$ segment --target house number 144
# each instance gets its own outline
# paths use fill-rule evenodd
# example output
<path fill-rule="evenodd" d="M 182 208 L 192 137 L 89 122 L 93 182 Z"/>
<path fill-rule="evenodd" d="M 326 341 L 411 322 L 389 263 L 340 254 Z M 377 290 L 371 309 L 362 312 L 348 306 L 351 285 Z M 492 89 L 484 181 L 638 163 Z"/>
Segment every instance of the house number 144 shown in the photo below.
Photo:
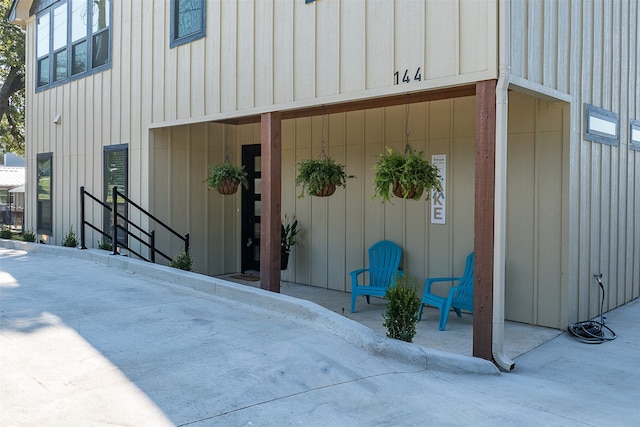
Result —
<path fill-rule="evenodd" d="M 397 85 L 401 83 L 409 83 L 412 81 L 421 81 L 422 79 L 421 71 L 421 67 L 418 67 L 412 79 L 411 78 L 410 74 L 408 69 L 405 70 L 401 80 L 400 79 L 401 72 L 397 70 L 394 74 L 394 84 Z"/>

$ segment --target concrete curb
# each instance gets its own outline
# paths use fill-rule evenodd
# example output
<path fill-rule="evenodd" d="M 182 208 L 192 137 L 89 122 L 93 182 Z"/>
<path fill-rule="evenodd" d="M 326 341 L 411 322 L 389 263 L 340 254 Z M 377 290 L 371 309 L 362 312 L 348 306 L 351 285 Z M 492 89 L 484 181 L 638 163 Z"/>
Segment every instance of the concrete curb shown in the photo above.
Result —
<path fill-rule="evenodd" d="M 379 356 L 401 362 L 419 370 L 440 371 L 459 374 L 497 375 L 501 373 L 494 364 L 484 359 L 454 354 L 379 336 L 366 326 L 324 308 L 312 302 L 298 299 L 288 296 L 230 282 L 221 279 L 121 256 L 114 256 L 102 250 L 94 249 L 81 250 L 73 248 L 0 239 L 0 247 L 11 249 L 87 260 L 203 292 L 222 298 L 276 312 L 304 322 L 314 329 L 329 333 Z"/>

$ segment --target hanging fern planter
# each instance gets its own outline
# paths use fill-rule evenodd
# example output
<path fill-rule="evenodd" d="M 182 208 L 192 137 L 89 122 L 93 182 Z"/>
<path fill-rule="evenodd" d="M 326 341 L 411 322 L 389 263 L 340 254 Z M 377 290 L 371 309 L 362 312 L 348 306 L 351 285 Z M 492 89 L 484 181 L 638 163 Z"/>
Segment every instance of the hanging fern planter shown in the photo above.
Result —
<path fill-rule="evenodd" d="M 387 147 L 387 154 L 380 154 L 377 163 L 374 167 L 375 172 L 374 183 L 374 194 L 371 198 L 380 198 L 383 202 L 390 201 L 392 195 L 401 198 L 413 200 L 420 200 L 425 193 L 428 200 L 432 190 L 441 191 L 442 187 L 437 168 L 424 159 L 423 151 L 416 151 L 407 144 L 404 153 Z"/>
<path fill-rule="evenodd" d="M 296 185 L 302 185 L 302 191 L 298 198 L 304 197 L 305 193 L 317 197 L 327 197 L 332 195 L 336 190 L 337 186 L 346 187 L 346 180 L 355 177 L 352 175 L 347 175 L 345 171 L 345 166 L 337 163 L 326 155 L 324 144 L 324 116 L 323 118 L 322 128 L 321 151 L 320 156 L 318 160 L 310 159 L 302 160 L 298 165 L 298 174 L 296 178 Z"/>
<path fill-rule="evenodd" d="M 296 179 L 296 185 L 302 185 L 302 193 L 297 197 L 302 198 L 305 194 L 318 197 L 327 197 L 333 194 L 338 186 L 346 187 L 346 180 L 354 176 L 346 174 L 344 165 L 338 164 L 333 159 L 326 157 L 317 160 L 311 159 L 302 160 L 298 165 L 298 175 Z"/>
<path fill-rule="evenodd" d="M 240 184 L 244 185 L 246 189 L 249 186 L 246 178 L 247 174 L 244 169 L 244 166 L 236 166 L 226 161 L 224 164 L 218 165 L 211 165 L 209 174 L 205 180 L 205 181 L 210 189 L 217 189 L 218 192 L 223 195 L 230 195 L 236 193 Z"/>

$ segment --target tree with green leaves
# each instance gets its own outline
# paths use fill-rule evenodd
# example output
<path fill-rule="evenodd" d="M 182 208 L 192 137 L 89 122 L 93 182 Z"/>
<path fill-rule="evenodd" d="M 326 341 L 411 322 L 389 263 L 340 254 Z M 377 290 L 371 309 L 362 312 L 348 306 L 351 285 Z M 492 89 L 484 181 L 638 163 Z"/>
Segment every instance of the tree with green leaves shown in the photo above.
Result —
<path fill-rule="evenodd" d="M 24 134 L 25 92 L 25 34 L 21 28 L 6 21 L 12 5 L 12 0 L 0 0 L 0 139 L 0 152 L 13 152 L 20 155 L 24 155 Z"/>

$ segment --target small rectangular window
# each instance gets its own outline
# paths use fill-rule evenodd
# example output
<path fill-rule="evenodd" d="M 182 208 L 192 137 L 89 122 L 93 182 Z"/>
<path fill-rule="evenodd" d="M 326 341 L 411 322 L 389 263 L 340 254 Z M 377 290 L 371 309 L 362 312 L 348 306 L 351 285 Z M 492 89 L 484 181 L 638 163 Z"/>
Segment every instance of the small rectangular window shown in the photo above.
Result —
<path fill-rule="evenodd" d="M 104 162 L 104 202 L 111 208 L 113 205 L 113 189 L 117 186 L 117 191 L 127 196 L 128 194 L 128 144 L 118 144 L 120 145 L 105 146 L 103 158 Z M 105 209 L 104 214 L 104 230 L 110 233 L 113 220 L 112 211 Z M 122 198 L 118 197 L 118 213 L 126 218 L 127 215 L 127 206 Z M 126 231 L 119 227 L 117 234 L 117 240 L 126 246 L 127 240 Z M 118 217 L 118 225 L 124 228 L 126 225 L 122 217 Z"/>
<path fill-rule="evenodd" d="M 206 12 L 205 8 L 206 0 L 171 0 L 170 11 L 170 47 L 174 47 L 201 38 L 205 37 Z"/>
<path fill-rule="evenodd" d="M 618 146 L 619 142 L 619 116 L 613 112 L 602 109 L 589 104 L 585 104 L 585 140 Z"/>
<path fill-rule="evenodd" d="M 52 153 L 43 153 L 37 155 L 37 216 L 37 233 L 42 234 L 52 234 L 52 222 L 53 184 L 53 180 Z"/>
<path fill-rule="evenodd" d="M 629 143 L 630 148 L 636 150 L 640 150 L 640 121 L 632 120 L 630 122 L 630 145 Z"/>

